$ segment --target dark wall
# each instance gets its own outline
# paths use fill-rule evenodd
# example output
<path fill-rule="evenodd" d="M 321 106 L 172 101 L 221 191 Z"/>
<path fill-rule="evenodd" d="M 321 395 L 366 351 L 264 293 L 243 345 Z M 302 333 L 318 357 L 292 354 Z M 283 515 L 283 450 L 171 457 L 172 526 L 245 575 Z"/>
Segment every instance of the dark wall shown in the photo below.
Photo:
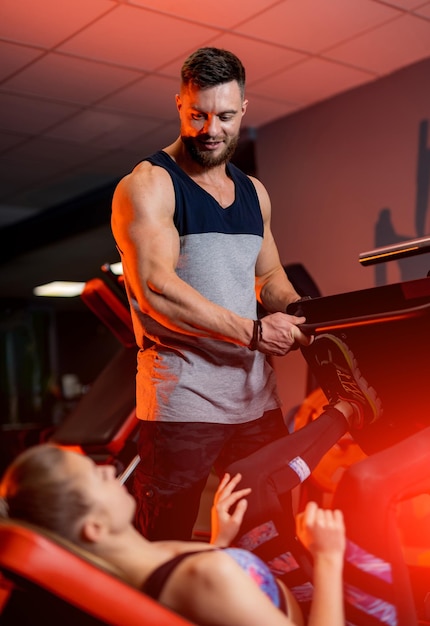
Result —
<path fill-rule="evenodd" d="M 425 276 L 430 267 L 430 254 L 378 266 L 362 267 L 359 262 L 359 253 L 400 240 L 430 234 L 429 180 L 430 174 L 430 58 L 390 75 L 274 122 L 258 130 L 256 146 L 259 177 L 268 189 L 272 202 L 272 228 L 284 264 L 303 263 L 325 296 Z M 299 354 L 275 360 L 281 393 L 286 409 L 301 401 L 305 390 L 306 372 Z"/>

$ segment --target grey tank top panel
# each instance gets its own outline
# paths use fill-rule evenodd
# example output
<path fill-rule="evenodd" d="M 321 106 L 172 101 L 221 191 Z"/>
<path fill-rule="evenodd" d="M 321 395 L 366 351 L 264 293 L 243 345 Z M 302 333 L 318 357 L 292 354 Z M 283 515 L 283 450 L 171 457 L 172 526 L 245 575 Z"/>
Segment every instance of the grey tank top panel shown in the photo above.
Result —
<path fill-rule="evenodd" d="M 137 414 L 140 419 L 179 422 L 243 423 L 258 418 L 266 411 L 279 407 L 274 374 L 262 353 L 250 351 L 245 347 L 211 339 L 185 336 L 171 331 L 140 311 L 128 285 L 134 326 L 139 347 L 137 381 Z M 248 177 L 232 164 L 228 164 L 228 172 L 235 184 L 235 200 L 229 208 L 222 208 L 215 199 L 186 175 L 166 153 L 160 151 L 146 160 L 169 171 L 174 188 L 176 203 L 174 222 L 180 237 L 180 256 L 176 271 L 179 277 L 197 290 L 209 300 L 244 317 L 255 319 L 257 314 L 255 292 L 255 263 L 261 247 L 263 232 L 263 222 L 256 190 Z"/>

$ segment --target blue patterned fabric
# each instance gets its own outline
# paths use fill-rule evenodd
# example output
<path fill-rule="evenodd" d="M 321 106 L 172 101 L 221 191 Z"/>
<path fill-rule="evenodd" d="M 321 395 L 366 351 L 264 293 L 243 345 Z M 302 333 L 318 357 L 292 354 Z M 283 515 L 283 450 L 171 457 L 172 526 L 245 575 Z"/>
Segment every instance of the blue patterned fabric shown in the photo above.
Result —
<path fill-rule="evenodd" d="M 266 564 L 253 553 L 237 548 L 227 548 L 223 550 L 230 555 L 235 561 L 257 584 L 260 588 L 272 601 L 277 608 L 281 607 L 280 591 L 277 583 L 273 575 Z"/>

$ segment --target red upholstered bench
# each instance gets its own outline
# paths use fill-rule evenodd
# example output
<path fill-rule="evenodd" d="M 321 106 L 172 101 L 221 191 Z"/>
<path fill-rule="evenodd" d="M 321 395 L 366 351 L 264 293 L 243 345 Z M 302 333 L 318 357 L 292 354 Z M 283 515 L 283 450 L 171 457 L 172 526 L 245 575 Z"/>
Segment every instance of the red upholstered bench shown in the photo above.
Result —
<path fill-rule="evenodd" d="M 125 582 L 106 564 L 92 555 L 51 534 L 14 520 L 0 520 L 0 611 L 0 623 L 5 626 L 39 624 L 61 626 L 94 626 L 102 624 L 117 626 L 190 626 L 189 622 L 159 604 Z"/>

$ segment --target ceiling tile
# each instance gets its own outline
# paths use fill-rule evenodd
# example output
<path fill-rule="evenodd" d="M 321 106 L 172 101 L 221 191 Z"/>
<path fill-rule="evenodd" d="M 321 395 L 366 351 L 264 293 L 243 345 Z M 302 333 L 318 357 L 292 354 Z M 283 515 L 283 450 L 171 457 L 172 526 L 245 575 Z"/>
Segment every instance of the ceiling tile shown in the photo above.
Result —
<path fill-rule="evenodd" d="M 13 190 L 13 204 L 21 204 L 25 206 L 38 205 L 43 208 L 77 195 L 82 189 L 76 183 L 70 185 L 67 181 L 75 177 L 76 170 L 85 166 L 87 173 L 88 180 L 85 191 L 100 184 L 99 178 L 93 178 L 92 182 L 89 173 L 89 164 L 103 155 L 103 150 L 95 143 L 83 146 L 75 143 L 51 139 L 44 137 L 35 137 L 0 158 L 0 186 L 2 198 L 8 198 L 7 192 Z M 32 163 L 24 178 L 22 174 L 22 163 Z"/>
<path fill-rule="evenodd" d="M 0 0 L 0 38 L 49 48 L 58 44 L 116 5 L 113 0 L 45 0 L 41 2 L 33 0 Z"/>
<path fill-rule="evenodd" d="M 115 128 L 110 128 L 108 132 L 102 135 L 97 138 L 97 145 L 104 150 L 121 149 L 126 146 L 138 136 L 153 132 L 160 127 L 160 121 L 152 119 L 147 117 L 143 118 L 132 117 L 121 115 L 121 123 Z"/>
<path fill-rule="evenodd" d="M 122 123 L 122 116 L 112 112 L 100 111 L 96 109 L 90 109 L 81 112 L 71 118 L 49 130 L 45 135 L 49 137 L 61 139 L 82 144 L 89 144 L 101 135 L 115 130 L 121 127 Z"/>
<path fill-rule="evenodd" d="M 0 132 L 0 152 L 7 150 L 19 144 L 28 139 L 29 136 L 17 133 Z"/>
<path fill-rule="evenodd" d="M 4 41 L 0 41 L 0 81 L 4 80 L 4 79 L 22 68 L 42 54 L 40 50 L 35 48 L 9 43 Z"/>
<path fill-rule="evenodd" d="M 14 197 L 15 203 L 25 207 L 37 206 L 41 210 L 58 205 L 86 194 L 104 185 L 112 180 L 112 176 L 102 176 L 89 172 L 87 164 L 86 171 L 86 175 L 74 172 L 74 170 L 61 172 L 56 172 L 55 176 L 40 180 L 42 184 L 36 184 L 24 189 L 22 184 Z"/>
<path fill-rule="evenodd" d="M 244 127 L 253 128 L 257 128 L 276 119 L 283 117 L 292 113 L 297 109 L 297 105 L 290 103 L 274 102 L 269 99 L 260 97 L 252 93 L 249 93 L 249 102 L 246 113 L 243 119 L 243 123 Z"/>
<path fill-rule="evenodd" d="M 141 75 L 137 72 L 77 58 L 54 53 L 50 53 L 2 85 L 3 89 L 18 92 L 82 104 L 90 104 L 111 93 L 136 79 Z"/>
<path fill-rule="evenodd" d="M 27 0 L 0 0 L 0 78 L 5 81 L 0 89 L 0 149 L 4 158 L 4 170 L 0 172 L 2 197 L 14 187 L 15 194 L 9 203 L 33 201 L 42 204 L 44 194 L 47 201 L 74 194 L 73 173 L 94 178 L 94 186 L 104 176 L 129 169 L 139 157 L 175 141 L 179 128 L 174 98 L 179 86 L 180 70 L 184 57 L 201 45 L 214 45 L 234 50 L 247 68 L 249 105 L 243 126 L 256 128 L 307 106 L 371 80 L 402 65 L 428 56 L 430 1 L 417 0 L 249 0 L 245 3 L 219 0 L 208 10 L 197 12 L 194 0 Z M 55 52 L 45 49 L 57 45 Z"/>
<path fill-rule="evenodd" d="M 178 16 L 202 24 L 224 28 L 230 28 L 236 24 L 241 22 L 260 12 L 273 4 L 273 0 L 248 0 L 245 2 L 232 2 L 223 0 L 211 3 L 210 10 L 198 10 L 195 0 L 159 0 L 130 0 L 129 4 L 136 5 L 152 9 L 169 14 L 173 16 Z"/>
<path fill-rule="evenodd" d="M 307 51 L 316 53 L 352 37 L 362 32 L 397 16 L 399 12 L 394 8 L 368 0 L 323 0 L 292 0 L 278 4 L 263 14 L 239 26 L 235 30 L 241 33 L 301 51 Z"/>
<path fill-rule="evenodd" d="M 179 88 L 179 77 L 172 79 L 155 75 L 150 75 L 128 87 L 124 88 L 116 94 L 106 98 L 103 102 L 103 108 L 110 109 L 140 116 L 144 110 L 145 116 L 152 117 L 159 119 L 177 119 L 175 96 Z"/>
<path fill-rule="evenodd" d="M 163 76 L 168 77 L 174 79 L 178 83 L 181 74 L 181 70 L 183 63 L 189 54 L 190 54 L 194 51 L 190 50 L 177 58 L 176 54 L 172 61 L 162 66 L 160 72 Z M 198 43 L 194 49 L 195 50 L 202 46 L 204 43 Z M 211 41 L 211 40 L 205 41 L 204 45 L 212 45 Z"/>
<path fill-rule="evenodd" d="M 88 160 L 100 156 L 103 151 L 98 144 L 94 144 L 84 147 L 76 142 L 50 138 L 46 136 L 39 136 L 33 138 L 9 153 L 10 157 L 22 162 L 26 161 L 33 162 L 37 161 L 52 166 L 53 164 L 60 169 L 76 167 L 83 159 Z"/>
<path fill-rule="evenodd" d="M 15 192 L 23 193 L 31 188 L 44 186 L 47 180 L 51 180 L 55 179 L 64 167 L 62 164 L 57 163 L 52 159 L 35 158 L 30 172 L 26 172 L 25 181 L 19 174 L 20 170 L 19 165 L 22 161 L 23 156 L 21 151 L 13 151 L 4 156 L 0 157 L 0 167 L 2 172 L 9 172 L 7 179 L 3 180 L 3 174 L 0 172 L 1 188 L 1 194 L 4 198 L 5 189 L 9 186 Z"/>
<path fill-rule="evenodd" d="M 306 55 L 274 45 L 245 37 L 238 36 L 233 34 L 224 34 L 215 38 L 210 45 L 230 50 L 238 56 L 245 66 L 248 86 L 252 86 L 253 82 L 284 69 L 296 63 L 305 59 Z"/>
<path fill-rule="evenodd" d="M 91 163 L 91 173 L 102 172 L 106 175 L 108 173 L 112 181 L 114 179 L 118 180 L 130 172 L 134 167 L 142 158 L 142 152 L 138 151 L 134 152 L 123 148 L 118 148 L 115 150 L 110 150 L 109 152 L 105 152 L 98 158 L 94 159 Z M 88 174 L 88 167 L 82 170 L 83 175 Z M 76 173 L 80 173 L 78 169 Z"/>
<path fill-rule="evenodd" d="M 105 61 L 115 64 L 146 71 L 151 71 L 190 51 L 203 40 L 214 36 L 215 30 L 201 26 L 197 26 L 181 20 L 136 7 L 121 5 L 115 10 L 103 17 L 67 42 L 58 49 L 63 51 L 93 59 Z"/>
<path fill-rule="evenodd" d="M 33 135 L 44 131 L 51 126 L 66 118 L 76 112 L 77 108 L 69 105 L 40 100 L 33 98 L 17 96 L 4 93 L 0 95 L 0 129 Z"/>
<path fill-rule="evenodd" d="M 414 11 L 414 14 L 425 17 L 425 18 L 430 19 L 430 2 L 427 3 L 421 6 Z"/>
<path fill-rule="evenodd" d="M 261 95 L 268 94 L 273 98 L 293 103 L 307 104 L 328 98 L 342 91 L 350 89 L 368 81 L 372 78 L 368 73 L 325 60 L 314 58 L 281 73 L 267 80 L 262 81 L 253 87 L 249 92 Z"/>
<path fill-rule="evenodd" d="M 91 160 L 90 165 L 86 164 L 82 168 L 76 167 L 74 172 L 84 174 L 90 172 L 105 176 L 110 175 L 118 178 L 130 172 L 138 162 L 150 154 L 165 147 L 174 141 L 178 136 L 178 123 L 173 124 L 164 124 L 160 127 L 154 128 L 145 134 L 138 137 L 136 131 L 134 138 L 130 137 L 128 142 L 118 148 L 105 151 L 98 156 Z M 98 146 L 102 147 L 98 141 Z"/>
<path fill-rule="evenodd" d="M 253 82 L 264 76 L 270 75 L 275 71 L 282 69 L 301 60 L 305 59 L 307 55 L 299 52 L 283 48 L 276 44 L 257 40 L 255 38 L 231 33 L 218 33 L 210 39 L 197 45 L 196 48 L 205 45 L 219 47 L 227 49 L 237 54 L 245 66 L 247 74 L 247 80 L 248 84 Z M 172 62 L 162 67 L 162 73 L 173 78 L 177 81 L 179 80 L 182 65 L 188 53 L 178 57 Z"/>
<path fill-rule="evenodd" d="M 138 135 L 136 132 L 136 138 L 122 147 L 126 150 L 139 155 L 139 159 L 166 146 L 175 141 L 179 134 L 179 124 L 177 120 L 173 122 L 167 122 L 163 123 L 153 130 L 147 133 Z M 136 126 L 136 131 L 139 129 Z"/>
<path fill-rule="evenodd" d="M 400 18 L 375 30 L 331 50 L 324 55 L 327 57 L 375 72 L 382 75 L 415 62 L 426 57 L 430 56 L 430 21 L 406 14 Z"/>
<path fill-rule="evenodd" d="M 414 9 L 423 5 L 423 0 L 384 0 L 384 4 L 391 5 L 394 7 L 401 8 L 405 10 L 410 10 Z"/>

